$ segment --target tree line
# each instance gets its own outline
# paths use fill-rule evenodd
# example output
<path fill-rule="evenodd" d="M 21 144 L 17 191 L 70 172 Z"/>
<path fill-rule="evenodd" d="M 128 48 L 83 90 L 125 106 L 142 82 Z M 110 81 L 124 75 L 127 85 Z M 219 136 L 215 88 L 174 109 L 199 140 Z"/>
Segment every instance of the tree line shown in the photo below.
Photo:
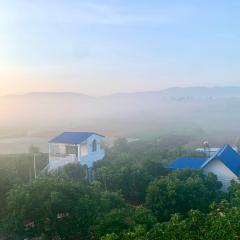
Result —
<path fill-rule="evenodd" d="M 30 178 L 29 170 L 32 166 L 31 155 L 7 156 L 1 156 L 0 160 L 5 159 L 0 176 L 0 235 L 2 239 L 10 240 L 27 239 L 60 239 L 73 240 L 77 239 L 96 240 L 120 240 L 200 239 L 239 239 L 240 233 L 240 184 L 233 182 L 228 192 L 224 193 L 220 190 L 222 185 L 214 174 L 205 175 L 200 171 L 187 169 L 180 171 L 170 171 L 164 167 L 169 162 L 182 155 L 196 156 L 196 152 L 184 147 L 180 147 L 168 149 L 162 147 L 156 142 L 142 142 L 128 143 L 123 139 L 117 141 L 114 147 L 107 150 L 105 159 L 96 163 L 94 167 L 95 175 L 95 181 L 89 183 L 86 178 L 86 167 L 74 164 L 70 164 L 51 174 L 39 175 L 36 180 Z M 39 169 L 46 161 L 46 157 L 43 153 L 38 159 Z M 11 169 L 7 172 L 3 169 Z"/>

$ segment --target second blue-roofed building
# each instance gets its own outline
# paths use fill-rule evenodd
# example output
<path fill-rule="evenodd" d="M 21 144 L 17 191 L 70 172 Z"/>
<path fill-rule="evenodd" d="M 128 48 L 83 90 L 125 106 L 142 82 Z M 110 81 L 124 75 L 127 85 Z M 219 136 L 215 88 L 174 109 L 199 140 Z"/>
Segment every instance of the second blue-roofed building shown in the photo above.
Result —
<path fill-rule="evenodd" d="M 86 165 L 89 168 L 91 168 L 95 162 L 104 158 L 105 154 L 104 150 L 102 147 L 102 141 L 105 136 L 92 132 L 65 132 L 55 137 L 49 141 L 49 161 L 48 170 L 51 171 L 70 163 L 78 163 L 82 165 Z"/>
<path fill-rule="evenodd" d="M 193 158 L 185 157 L 179 158 L 170 164 L 169 164 L 168 168 L 173 169 L 183 169 L 187 168 L 194 169 L 200 169 L 206 174 L 212 172 L 217 176 L 219 181 L 221 181 L 223 185 L 222 190 L 226 191 L 230 185 L 232 180 L 238 181 L 238 177 L 240 176 L 240 156 L 232 147 L 228 145 L 224 145 L 223 147 L 218 150 L 215 154 L 207 158 Z"/>

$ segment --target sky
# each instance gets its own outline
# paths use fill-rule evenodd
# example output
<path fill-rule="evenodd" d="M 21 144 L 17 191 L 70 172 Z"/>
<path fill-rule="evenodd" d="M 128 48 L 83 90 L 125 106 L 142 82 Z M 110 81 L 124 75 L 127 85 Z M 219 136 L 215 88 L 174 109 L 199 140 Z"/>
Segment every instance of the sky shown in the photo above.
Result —
<path fill-rule="evenodd" d="M 240 6 L 239 0 L 115 0 L 0 0 L 0 95 L 13 94 L 23 94 L 27 92 L 52 91 L 80 92 L 91 95 L 102 95 L 120 92 L 130 92 L 158 90 L 175 86 L 183 87 L 190 86 L 240 86 L 240 16 L 239 12 Z"/>

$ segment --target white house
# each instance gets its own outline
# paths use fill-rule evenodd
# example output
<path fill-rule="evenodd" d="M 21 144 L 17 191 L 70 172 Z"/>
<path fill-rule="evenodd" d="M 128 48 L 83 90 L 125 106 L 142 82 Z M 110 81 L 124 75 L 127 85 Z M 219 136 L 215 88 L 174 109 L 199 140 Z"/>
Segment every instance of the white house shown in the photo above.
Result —
<path fill-rule="evenodd" d="M 198 148 L 196 149 L 195 150 L 195 151 L 201 153 L 205 153 L 209 156 L 211 156 L 215 154 L 217 153 L 215 152 L 217 152 L 222 148 L 211 148 L 207 149 L 203 148 Z M 231 147 L 236 151 L 237 151 L 237 147 Z"/>
<path fill-rule="evenodd" d="M 105 152 L 102 146 L 102 141 L 104 136 L 96 133 L 90 132 L 65 132 L 49 141 L 49 161 L 48 170 L 53 171 L 60 167 L 61 167 L 69 163 L 80 163 L 81 165 L 85 165 L 89 168 L 93 167 L 93 163 L 104 158 Z"/>
<path fill-rule="evenodd" d="M 240 156 L 233 148 L 228 145 L 224 145 L 224 146 L 211 156 L 207 158 L 193 158 L 185 157 L 176 159 L 175 162 L 171 163 L 168 167 L 172 169 L 182 169 L 186 168 L 197 169 L 201 169 L 206 175 L 210 172 L 214 173 L 217 177 L 219 181 L 221 181 L 223 185 L 222 190 L 226 191 L 230 185 L 232 180 L 237 180 L 240 175 Z"/>

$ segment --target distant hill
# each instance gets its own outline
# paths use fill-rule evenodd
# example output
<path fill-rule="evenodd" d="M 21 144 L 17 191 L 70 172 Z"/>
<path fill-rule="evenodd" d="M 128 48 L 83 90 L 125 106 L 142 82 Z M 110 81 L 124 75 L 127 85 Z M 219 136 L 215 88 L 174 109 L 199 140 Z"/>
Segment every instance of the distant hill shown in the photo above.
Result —
<path fill-rule="evenodd" d="M 170 88 L 163 91 L 162 90 L 162 94 L 165 96 L 178 97 L 188 97 L 207 98 L 211 97 L 214 98 L 231 98 L 240 97 L 240 87 L 196 87 L 180 88 L 176 87 L 174 88 Z"/>
<path fill-rule="evenodd" d="M 52 100 L 61 99 L 72 99 L 85 100 L 89 100 L 93 99 L 92 97 L 84 94 L 71 92 L 32 92 L 28 93 L 20 95 L 7 95 L 0 98 L 0 99 L 15 100 L 31 100 L 29 99 L 35 100 L 39 100 L 46 99 L 50 101 Z"/>
<path fill-rule="evenodd" d="M 240 87 L 228 86 L 230 87 L 184 87 L 186 88 L 176 87 L 168 88 L 163 90 L 155 91 L 138 92 L 126 93 L 119 93 L 98 97 L 94 97 L 86 95 L 81 93 L 73 92 L 31 92 L 26 94 L 20 95 L 9 95 L 1 97 L 0 98 L 14 99 L 41 98 L 55 99 L 60 98 L 79 99 L 86 100 L 101 99 L 128 98 L 132 98 L 137 97 L 135 98 L 144 97 L 157 97 L 180 98 L 189 98 L 187 97 L 196 98 L 240 98 Z"/>
<path fill-rule="evenodd" d="M 178 98 L 229 98 L 240 98 L 240 87 L 188 87 L 182 88 L 178 87 L 175 87 L 166 89 L 163 90 L 146 92 L 130 93 L 122 93 L 110 95 L 109 97 L 115 98 L 126 97 L 157 97 Z"/>
<path fill-rule="evenodd" d="M 98 97 L 88 96 L 80 93 L 58 92 L 60 93 L 44 92 L 29 93 L 24 95 L 11 95 L 0 98 L 0 133 L 6 135 L 6 129 L 23 129 L 29 132 L 65 131 L 70 130 L 93 131 L 117 133 L 129 136 L 157 136 L 167 134 L 192 134 L 196 135 L 203 140 L 212 136 L 216 139 L 226 139 L 226 136 L 237 139 L 240 135 L 240 130 L 238 127 L 240 120 L 240 87 L 215 87 L 211 88 L 203 87 L 176 88 L 178 87 L 159 91 L 132 93 L 121 93 Z"/>

